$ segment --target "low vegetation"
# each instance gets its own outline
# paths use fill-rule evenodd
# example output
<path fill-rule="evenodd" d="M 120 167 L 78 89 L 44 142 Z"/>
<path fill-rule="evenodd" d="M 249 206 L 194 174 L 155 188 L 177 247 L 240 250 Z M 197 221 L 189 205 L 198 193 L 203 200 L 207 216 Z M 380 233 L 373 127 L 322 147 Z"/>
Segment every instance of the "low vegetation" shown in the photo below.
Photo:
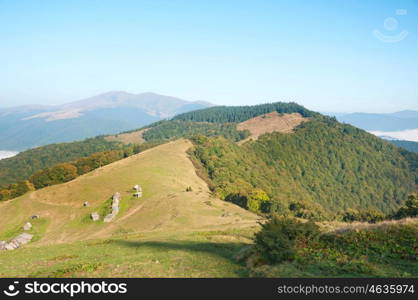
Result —
<path fill-rule="evenodd" d="M 321 232 L 320 227 L 313 223 L 301 221 L 293 218 L 279 217 L 273 217 L 270 221 L 263 225 L 261 231 L 255 235 L 255 244 L 241 259 L 245 260 L 252 276 L 261 277 L 323 277 L 413 277 L 418 276 L 418 219 L 408 222 L 401 222 L 383 223 L 382 225 L 365 227 L 360 230 L 356 229 L 340 230 L 329 232 Z"/>
<path fill-rule="evenodd" d="M 89 156 L 78 159 L 77 160 L 58 164 L 48 168 L 38 171 L 26 180 L 21 181 L 15 184 L 11 184 L 0 190 L 0 201 L 9 200 L 25 194 L 25 193 L 46 187 L 70 181 L 84 174 L 114 162 L 138 153 L 160 144 L 157 142 L 151 142 L 138 145 L 129 145 L 119 150 L 115 150 L 95 153 Z"/>

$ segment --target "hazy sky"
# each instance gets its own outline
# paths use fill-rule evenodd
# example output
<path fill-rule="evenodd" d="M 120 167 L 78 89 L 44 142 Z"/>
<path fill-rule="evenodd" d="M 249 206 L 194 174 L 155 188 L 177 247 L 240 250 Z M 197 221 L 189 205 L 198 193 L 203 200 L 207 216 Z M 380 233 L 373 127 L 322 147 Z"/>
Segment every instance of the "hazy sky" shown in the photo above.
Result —
<path fill-rule="evenodd" d="M 80 99 L 111 90 L 123 90 L 134 93 L 150 91 L 191 100 L 206 100 L 218 104 L 238 105 L 277 101 L 295 101 L 311 109 L 323 111 L 364 111 L 387 112 L 405 109 L 418 109 L 418 1 L 352 0 L 259 1 L 210 0 L 204 1 L 142 1 L 106 0 L 94 1 L 0 0 L 0 106 L 12 106 L 31 103 L 56 104 Z"/>

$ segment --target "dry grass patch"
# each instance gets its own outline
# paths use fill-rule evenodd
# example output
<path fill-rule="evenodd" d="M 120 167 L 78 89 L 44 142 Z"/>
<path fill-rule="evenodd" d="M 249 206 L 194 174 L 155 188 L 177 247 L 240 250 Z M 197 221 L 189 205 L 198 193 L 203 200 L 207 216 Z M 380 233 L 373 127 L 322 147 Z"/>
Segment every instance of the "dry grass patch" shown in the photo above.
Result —
<path fill-rule="evenodd" d="M 111 136 L 107 136 L 106 135 L 105 140 L 111 142 L 121 142 L 124 144 L 141 144 L 145 142 L 145 138 L 144 140 L 143 135 L 149 128 L 146 128 L 141 130 L 129 133 L 124 133 L 116 135 Z"/>
<path fill-rule="evenodd" d="M 308 121 L 310 119 L 303 117 L 300 113 L 284 114 L 280 114 L 276 112 L 272 112 L 267 114 L 253 118 L 249 120 L 243 122 L 237 125 L 237 130 L 247 130 L 252 134 L 248 138 L 240 142 L 240 144 L 251 139 L 256 140 L 260 136 L 266 133 L 278 132 L 283 133 L 292 133 L 295 127 L 299 125 L 304 122 Z"/>

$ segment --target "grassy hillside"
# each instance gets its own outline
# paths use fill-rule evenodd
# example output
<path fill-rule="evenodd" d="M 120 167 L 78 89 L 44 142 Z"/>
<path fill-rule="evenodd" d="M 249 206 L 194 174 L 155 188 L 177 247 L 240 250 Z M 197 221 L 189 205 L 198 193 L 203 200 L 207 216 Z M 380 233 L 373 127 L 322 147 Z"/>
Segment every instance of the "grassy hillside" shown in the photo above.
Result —
<path fill-rule="evenodd" d="M 0 252 L 0 277 L 150 277 L 244 277 L 248 276 L 248 271 L 244 264 L 238 262 L 233 258 L 241 248 L 250 244 L 254 228 L 245 229 L 226 229 L 206 231 L 158 233 L 154 232 L 128 235 L 121 233 L 111 238 L 34 247 L 28 247 L 13 251 L 5 252 Z"/>
<path fill-rule="evenodd" d="M 2 217 L 0 221 L 0 240 L 6 240 L 12 237 L 26 221 L 30 221 L 30 216 L 39 214 L 43 226 L 34 226 L 36 240 L 31 246 L 54 243 L 59 243 L 99 238 L 107 238 L 121 233 L 126 234 L 154 231 L 174 232 L 180 230 L 205 230 L 225 226 L 237 227 L 255 225 L 256 216 L 234 205 L 212 198 L 205 182 L 196 175 L 195 170 L 185 151 L 192 145 L 184 139 L 165 144 L 111 164 L 79 177 L 72 181 L 38 190 L 6 202 L 0 202 L 0 210 Z M 108 224 L 90 221 L 89 214 L 96 211 L 102 216 L 110 212 L 110 198 L 116 192 L 122 193 L 121 211 L 115 220 Z M 144 197 L 139 199 L 133 197 L 132 187 L 139 183 L 144 189 Z M 90 203 L 91 207 L 82 207 L 85 201 Z M 189 192 L 185 192 L 188 187 L 193 189 Z"/>
<path fill-rule="evenodd" d="M 408 193 L 415 191 L 417 174 L 416 170 L 417 156 L 412 153 L 405 153 L 391 144 L 352 126 L 341 124 L 330 118 L 317 117 L 300 125 L 293 134 L 272 133 L 262 136 L 256 141 L 245 143 L 241 146 L 222 138 L 209 138 L 201 137 L 195 139 L 197 146 L 194 152 L 197 162 L 202 165 L 205 173 L 217 195 L 221 198 L 241 205 L 248 208 L 253 203 L 253 208 L 259 212 L 270 212 L 285 213 L 290 211 L 299 216 L 333 216 L 347 208 L 378 209 L 386 213 L 393 211 L 407 198 Z M 260 189 L 268 195 L 263 197 L 252 195 L 254 189 Z"/>
<path fill-rule="evenodd" d="M 22 232 L 21 226 L 28 220 L 34 225 L 30 232 L 35 235 L 32 242 L 15 251 L 0 251 L 0 277 L 241 277 L 255 276 L 259 277 L 342 276 L 383 276 L 418 276 L 416 261 L 410 258 L 417 252 L 416 223 L 399 221 L 399 227 L 389 227 L 380 224 L 372 225 L 321 222 L 317 224 L 321 227 L 321 239 L 316 243 L 298 248 L 294 259 L 277 264 L 270 264 L 259 260 L 257 254 L 252 254 L 244 260 L 239 260 L 250 246 L 254 245 L 254 235 L 260 228 L 256 223 L 259 217 L 237 206 L 212 196 L 206 183 L 198 175 L 187 153 L 193 144 L 186 140 L 176 140 L 156 147 L 111 164 L 79 177 L 72 181 L 38 190 L 7 202 L 0 203 L 0 240 L 8 240 Z M 94 222 L 89 219 L 89 214 L 96 210 L 102 217 L 110 211 L 110 196 L 117 191 L 122 193 L 120 214 L 110 223 Z M 144 192 L 143 199 L 132 198 L 132 187 L 140 183 Z M 83 207 L 83 201 L 89 201 L 91 207 Z M 30 220 L 31 215 L 39 215 L 40 219 Z M 355 239 L 357 247 L 350 247 Z M 233 142 L 227 142 L 236 147 L 241 148 Z M 253 143 L 246 143 L 242 147 L 246 147 Z"/>
<path fill-rule="evenodd" d="M 196 175 L 195 170 L 186 152 L 192 145 L 188 140 L 177 140 L 154 148 L 98 169 L 67 183 L 48 187 L 0 204 L 0 240 L 8 240 L 20 233 L 22 225 L 28 220 L 34 225 L 30 232 L 35 235 L 34 241 L 17 250 L 11 251 L 0 251 L 0 276 L 63 277 L 78 276 L 121 277 L 125 276 L 166 277 L 231 277 L 242 276 L 246 268 L 233 260 L 233 255 L 244 245 L 249 243 L 253 232 L 257 229 L 257 216 L 234 205 L 212 197 L 205 182 Z M 89 214 L 96 210 L 102 216 L 109 212 L 110 196 L 118 190 L 122 195 L 121 210 L 112 223 L 94 222 L 89 219 Z M 132 187 L 135 183 L 143 186 L 144 196 L 139 199 L 132 197 Z M 40 215 L 38 220 L 30 220 L 31 215 Z M 83 207 L 83 201 L 89 201 L 91 207 Z M 187 187 L 192 187 L 192 191 L 186 192 Z"/>

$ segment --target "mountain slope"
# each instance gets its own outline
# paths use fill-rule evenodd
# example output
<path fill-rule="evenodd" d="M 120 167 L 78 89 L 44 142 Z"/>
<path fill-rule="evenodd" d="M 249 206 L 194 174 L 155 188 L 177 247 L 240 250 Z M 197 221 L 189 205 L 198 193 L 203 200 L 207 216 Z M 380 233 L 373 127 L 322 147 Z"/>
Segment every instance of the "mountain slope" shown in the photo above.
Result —
<path fill-rule="evenodd" d="M 193 231 L 221 228 L 237 228 L 256 225 L 256 216 L 236 206 L 211 197 L 205 182 L 196 175 L 195 170 L 186 153 L 192 144 L 186 140 L 177 140 L 154 148 L 98 169 L 67 183 L 53 186 L 32 192 L 10 201 L 0 203 L 0 212 L 3 217 L 0 220 L 0 240 L 7 240 L 17 233 L 23 224 L 30 220 L 31 215 L 39 215 L 40 219 L 34 221 L 35 242 L 31 243 L 28 247 L 44 244 L 69 242 L 97 238 L 107 238 L 119 233 L 163 232 Z M 116 192 L 120 192 L 122 196 L 120 212 L 112 222 L 107 224 L 102 221 L 94 222 L 89 219 L 90 213 L 98 211 L 102 216 L 110 212 L 110 197 Z M 143 186 L 144 198 L 134 198 L 132 188 L 136 184 Z M 191 192 L 185 192 L 187 187 L 193 187 Z M 91 206 L 83 207 L 85 201 L 89 202 Z"/>
<path fill-rule="evenodd" d="M 388 213 L 398 208 L 401 203 L 407 199 L 407 194 L 416 191 L 418 174 L 417 169 L 418 158 L 416 154 L 400 150 L 391 144 L 352 126 L 341 124 L 330 117 L 317 116 L 295 128 L 295 133 L 289 134 L 275 133 L 263 135 L 256 141 L 245 143 L 240 146 L 223 138 L 196 138 L 197 147 L 194 153 L 197 160 L 202 166 L 213 188 L 219 197 L 259 212 L 273 212 L 282 213 L 288 211 L 300 216 L 324 217 L 333 216 L 349 208 L 364 209 L 376 209 Z M 262 189 L 257 197 L 254 196 L 254 190 Z M 261 196 L 264 191 L 267 195 Z M 209 113 L 207 119 L 212 117 Z"/>
<path fill-rule="evenodd" d="M 173 97 L 160 95 L 153 93 L 132 94 L 124 92 L 109 92 L 91 98 L 56 106 L 29 106 L 0 109 L 0 150 L 20 150 L 53 143 L 73 141 L 104 134 L 112 134 L 144 126 L 153 122 L 185 112 L 210 106 L 207 102 L 191 102 Z"/>

